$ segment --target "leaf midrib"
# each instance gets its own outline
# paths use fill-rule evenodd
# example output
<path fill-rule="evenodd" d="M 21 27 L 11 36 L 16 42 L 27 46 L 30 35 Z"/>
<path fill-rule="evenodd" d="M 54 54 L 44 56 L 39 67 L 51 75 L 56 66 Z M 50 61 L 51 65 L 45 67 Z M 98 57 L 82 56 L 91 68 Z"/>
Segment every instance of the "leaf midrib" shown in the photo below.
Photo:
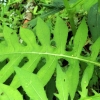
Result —
<path fill-rule="evenodd" d="M 72 56 L 61 54 L 54 53 L 46 52 L 35 52 L 31 51 L 33 52 L 18 52 L 10 53 L 6 53 L 0 54 L 0 56 L 7 55 L 20 54 L 34 54 L 43 55 L 47 55 L 59 57 L 69 58 L 70 59 L 79 60 L 84 62 L 93 64 L 99 66 L 100 66 L 100 63 L 86 59 L 78 57 L 72 55 Z M 82 55 L 81 57 L 83 57 Z"/>

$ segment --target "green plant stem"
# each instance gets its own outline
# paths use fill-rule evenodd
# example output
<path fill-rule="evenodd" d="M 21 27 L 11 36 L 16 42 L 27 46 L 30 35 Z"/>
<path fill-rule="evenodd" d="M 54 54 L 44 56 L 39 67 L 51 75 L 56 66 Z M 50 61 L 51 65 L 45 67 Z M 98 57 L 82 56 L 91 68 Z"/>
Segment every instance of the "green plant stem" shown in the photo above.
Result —
<path fill-rule="evenodd" d="M 32 51 L 34 52 L 15 52 L 14 54 L 21 54 L 21 55 L 24 54 L 32 54 L 45 55 L 55 56 L 59 58 L 60 57 L 62 57 L 66 59 L 66 58 L 71 59 L 82 61 L 88 63 L 93 64 L 100 67 L 100 63 L 90 60 L 87 59 L 89 58 L 84 57 L 80 56 L 82 57 L 77 57 L 73 55 L 72 56 L 68 55 L 65 53 L 65 55 L 63 54 L 59 54 L 47 52 L 36 52 Z M 6 53 L 4 54 L 2 55 L 14 55 L 12 54 L 14 53 Z M 1 55 L 0 54 L 0 56 L 1 56 Z"/>
<path fill-rule="evenodd" d="M 76 29 L 73 16 L 74 16 L 74 13 L 72 9 L 71 10 L 69 4 L 68 0 L 63 0 L 64 2 L 65 8 L 66 6 L 66 10 L 68 13 L 68 15 L 71 27 L 73 34 L 74 36 L 76 32 Z"/>

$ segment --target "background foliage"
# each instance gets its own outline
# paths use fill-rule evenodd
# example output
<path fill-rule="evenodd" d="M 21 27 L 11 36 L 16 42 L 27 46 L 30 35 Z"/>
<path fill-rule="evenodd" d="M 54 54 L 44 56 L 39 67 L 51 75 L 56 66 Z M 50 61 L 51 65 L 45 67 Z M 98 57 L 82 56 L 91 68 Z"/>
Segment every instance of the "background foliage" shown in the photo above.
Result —
<path fill-rule="evenodd" d="M 99 100 L 100 96 L 99 91 L 100 93 L 99 84 L 100 76 L 99 72 L 100 70 L 99 65 L 100 67 L 100 52 L 99 54 L 100 48 L 100 36 L 99 32 L 100 20 L 100 0 L 88 0 L 88 2 L 85 0 L 30 0 L 24 1 L 26 0 L 8 0 L 6 1 L 0 0 L 0 100 L 55 100 L 53 99 L 60 100 Z M 29 17 L 32 19 L 27 19 L 27 16 Z"/>

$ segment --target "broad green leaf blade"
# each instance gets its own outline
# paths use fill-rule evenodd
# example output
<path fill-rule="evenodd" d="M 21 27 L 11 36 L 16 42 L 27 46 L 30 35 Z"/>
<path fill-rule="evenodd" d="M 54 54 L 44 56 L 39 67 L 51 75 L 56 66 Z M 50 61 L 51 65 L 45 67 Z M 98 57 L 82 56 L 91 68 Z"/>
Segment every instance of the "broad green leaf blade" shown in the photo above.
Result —
<path fill-rule="evenodd" d="M 68 84 L 67 82 L 68 86 L 69 90 L 68 89 L 71 99 L 72 100 L 73 100 L 76 92 L 79 80 L 79 70 L 80 70 L 79 66 L 79 62 L 76 60 L 71 60 L 69 63 L 70 66 L 68 68 L 66 72 L 67 80 Z"/>
<path fill-rule="evenodd" d="M 68 97 L 69 93 L 68 95 L 69 89 L 68 82 L 69 84 L 68 80 L 69 81 L 66 74 L 61 68 L 58 64 L 57 66 L 57 71 L 56 69 L 57 73 L 56 80 L 56 85 L 58 92 L 58 94 L 54 94 L 60 99 L 58 100 L 68 100 Z"/>
<path fill-rule="evenodd" d="M 45 93 L 43 86 L 41 83 L 41 82 L 37 76 L 37 75 L 31 73 L 27 71 L 20 69 L 22 68 L 15 67 L 15 70 L 20 80 L 22 86 L 27 94 L 30 98 L 30 99 L 37 100 L 48 100 Z"/>
<path fill-rule="evenodd" d="M 1 83 L 0 84 L 0 100 L 23 100 L 22 96 L 19 92 L 19 91 L 9 86 L 5 85 Z"/>
<path fill-rule="evenodd" d="M 98 3 L 97 3 L 91 7 L 89 12 L 88 13 L 88 20 L 87 20 L 92 37 L 92 40 L 95 41 L 99 36 L 100 38 L 100 12 L 98 10 Z"/>
<path fill-rule="evenodd" d="M 80 25 L 77 30 L 74 40 L 74 46 L 73 50 L 74 52 L 73 56 L 75 56 L 79 57 L 83 47 L 85 45 L 88 33 L 88 30 L 84 17 Z"/>
<path fill-rule="evenodd" d="M 81 98 L 83 98 L 87 96 L 88 95 L 88 91 L 86 87 L 88 86 L 89 82 L 92 77 L 92 76 L 94 69 L 94 65 L 90 64 L 86 67 L 86 68 L 83 74 L 82 81 L 81 80 L 81 85 L 82 91 L 80 92 Z"/>
<path fill-rule="evenodd" d="M 54 39 L 56 43 L 56 46 L 59 50 L 61 54 L 62 54 L 65 49 L 66 42 L 68 34 L 68 30 L 67 26 L 64 22 L 60 17 L 57 17 L 57 18 L 54 31 Z"/>
<path fill-rule="evenodd" d="M 36 33 L 39 39 L 41 44 L 44 46 L 49 46 L 50 44 L 50 30 L 48 26 L 47 27 L 46 22 L 45 24 L 41 18 L 38 18 L 37 23 L 36 29 Z"/>
<path fill-rule="evenodd" d="M 44 86 L 45 86 L 52 76 L 55 70 L 57 64 L 57 60 L 55 56 L 54 57 L 50 56 L 48 58 L 48 62 L 38 71 L 37 75 L 41 81 L 43 85 Z"/>

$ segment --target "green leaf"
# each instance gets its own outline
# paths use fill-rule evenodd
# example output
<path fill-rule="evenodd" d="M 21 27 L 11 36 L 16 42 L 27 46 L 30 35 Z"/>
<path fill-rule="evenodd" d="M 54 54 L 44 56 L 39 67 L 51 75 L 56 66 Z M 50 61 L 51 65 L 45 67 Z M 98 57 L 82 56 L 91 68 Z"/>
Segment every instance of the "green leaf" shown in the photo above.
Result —
<path fill-rule="evenodd" d="M 72 56 L 76 55 L 74 56 L 79 56 L 81 52 L 84 45 L 85 45 L 88 33 L 88 30 L 84 17 L 78 29 L 77 30 L 74 40 L 74 48 L 72 49 L 76 50 L 74 52 L 76 53 Z"/>
<path fill-rule="evenodd" d="M 50 45 L 50 32 L 49 27 L 45 24 L 47 23 L 44 23 L 42 19 L 38 18 L 36 29 L 37 35 L 40 41 L 43 46 L 47 46 Z M 41 27 L 41 25 L 42 25 L 42 26 Z M 44 40 L 44 38 L 45 38 L 45 39 Z"/>
<path fill-rule="evenodd" d="M 55 25 L 54 34 L 54 39 L 56 43 L 56 47 L 60 50 L 59 52 L 61 53 L 65 51 L 65 47 L 68 34 L 68 29 L 66 25 L 61 19 L 60 17 L 57 17 L 57 20 Z"/>
<path fill-rule="evenodd" d="M 100 12 L 98 10 L 98 3 L 97 3 L 93 5 L 90 9 L 88 13 L 88 22 L 87 20 L 89 27 L 92 37 L 92 40 L 95 41 L 99 36 L 100 38 L 100 27 L 99 29 L 100 23 Z"/>
<path fill-rule="evenodd" d="M 67 82 L 69 83 L 67 83 L 69 88 L 69 92 L 71 99 L 72 100 L 74 99 L 75 93 L 76 92 L 79 80 L 79 69 L 80 71 L 79 66 L 79 62 L 74 60 L 72 61 L 71 62 L 69 68 L 68 67 L 66 74 L 67 78 Z"/>
<path fill-rule="evenodd" d="M 45 93 L 43 86 L 41 83 L 41 82 L 37 76 L 37 75 L 31 73 L 27 71 L 21 69 L 17 67 L 16 66 L 15 70 L 20 80 L 22 86 L 29 97 L 34 100 L 48 100 Z"/>
<path fill-rule="evenodd" d="M 84 18 L 82 22 L 78 28 L 78 29 L 75 36 L 73 37 L 73 41 L 71 45 L 73 45 L 72 50 L 70 51 L 65 50 L 65 47 L 70 45 L 65 44 L 69 41 L 67 41 L 68 29 L 63 21 L 58 17 L 56 21 L 58 22 L 56 22 L 53 35 L 54 35 L 53 40 L 56 45 L 54 46 L 50 45 L 52 41 L 50 40 L 51 36 L 49 27 L 46 24 L 42 19 L 38 18 L 38 21 L 36 27 L 36 33 L 31 33 L 33 32 L 28 29 L 20 28 L 19 34 L 15 33 L 14 30 L 11 29 L 6 26 L 5 26 L 3 31 L 4 37 L 4 38 L 3 42 L 0 42 L 0 61 L 1 65 L 0 72 L 0 82 L 3 83 L 7 81 L 14 72 L 14 67 L 17 66 L 21 67 L 20 72 L 19 74 L 17 70 L 17 74 L 20 75 L 23 73 L 22 77 L 26 76 L 25 73 L 29 73 L 28 75 L 30 76 L 30 74 L 36 79 L 36 83 L 38 83 L 42 89 L 44 98 L 48 99 L 47 98 L 45 93 L 43 87 L 47 85 L 51 78 L 57 76 L 57 81 L 63 79 L 60 79 L 66 77 L 66 82 L 63 81 L 56 84 L 57 86 L 58 91 L 63 91 L 63 89 L 61 89 L 60 85 L 65 84 L 63 87 L 67 86 L 65 87 L 69 90 L 65 90 L 63 93 L 69 95 L 66 97 L 64 96 L 62 97 L 67 99 L 68 96 L 70 96 L 71 100 L 73 100 L 75 96 L 76 90 L 77 92 L 77 87 L 79 83 L 80 67 L 80 61 L 85 63 L 84 66 L 86 69 L 83 73 L 81 88 L 82 88 L 80 93 L 81 97 L 86 97 L 87 92 L 86 88 L 89 84 L 89 80 L 91 79 L 94 68 L 94 65 L 100 66 L 100 62 L 96 60 L 99 53 L 100 47 L 99 42 L 100 44 L 100 39 L 96 40 L 96 42 L 91 45 L 90 51 L 90 56 L 86 57 L 85 55 L 82 55 L 84 46 L 87 38 L 87 31 L 88 33 L 87 26 Z M 22 83 L 20 78 L 15 74 L 15 75 L 11 82 L 10 86 L 17 88 L 23 84 L 25 85 L 27 84 Z M 65 71 L 60 70 L 61 66 L 57 66 L 59 61 L 63 64 L 62 60 L 66 60 L 67 63 L 68 61 L 68 65 L 64 66 L 66 70 L 62 69 Z M 29 93 L 31 92 L 25 89 L 27 93 L 31 98 L 32 100 L 32 94 Z M 60 93 L 55 95 L 59 98 L 61 98 L 62 92 L 58 92 Z M 39 64 L 42 58 L 46 61 L 45 62 L 44 64 Z M 26 77 L 22 79 L 22 80 L 28 82 L 31 77 L 26 79 Z M 19 38 L 23 40 L 23 43 L 19 42 Z M 30 90 L 34 84 L 30 84 Z M 41 25 L 45 28 L 43 30 L 42 32 Z M 57 70 L 59 70 L 55 72 L 56 67 L 58 67 Z M 1 64 L 5 61 L 7 62 L 3 64 L 3 65 Z M 28 59 L 24 62 L 23 59 Z M 37 88 L 37 84 L 35 84 L 37 89 L 39 86 Z M 59 30 L 62 28 L 64 30 Z M 36 73 L 32 74 L 32 72 Z M 59 73 L 61 73 L 61 77 Z M 84 83 L 86 80 L 86 84 Z M 37 95 L 35 91 L 34 91 L 36 95 Z M 40 99 L 41 98 L 37 99 L 40 100 Z M 25 43 L 26 45 L 23 44 Z"/>
<path fill-rule="evenodd" d="M 28 30 L 24 28 L 20 27 L 20 33 L 21 39 L 27 43 L 27 45 L 33 48 L 33 42 L 35 47 L 36 47 L 36 39 L 34 38 L 36 38 L 34 34 L 31 30 Z M 34 47 L 34 49 L 35 49 L 35 48 Z"/>
<path fill-rule="evenodd" d="M 22 96 L 19 92 L 19 91 L 11 87 L 4 84 L 0 83 L 0 100 L 23 100 Z"/>
<path fill-rule="evenodd" d="M 68 96 L 69 94 L 68 93 L 69 89 L 68 82 L 69 84 L 68 79 L 66 73 L 63 71 L 59 65 L 57 65 L 57 72 L 56 81 L 56 85 L 58 92 L 58 94 L 54 94 L 60 99 L 58 100 L 68 100 Z"/>

